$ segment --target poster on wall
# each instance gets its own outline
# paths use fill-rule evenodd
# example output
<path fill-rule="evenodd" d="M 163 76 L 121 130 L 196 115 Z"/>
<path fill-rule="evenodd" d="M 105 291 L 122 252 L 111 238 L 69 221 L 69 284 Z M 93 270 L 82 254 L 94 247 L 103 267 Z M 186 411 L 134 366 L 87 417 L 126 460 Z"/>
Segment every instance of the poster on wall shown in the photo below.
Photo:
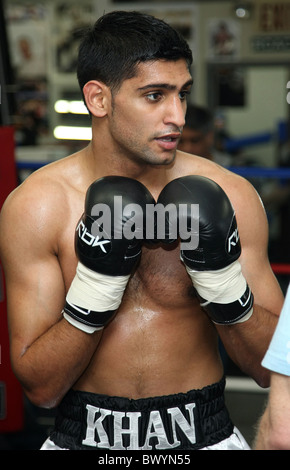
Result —
<path fill-rule="evenodd" d="M 208 55 L 211 60 L 228 60 L 235 59 L 239 56 L 240 52 L 240 30 L 239 26 L 235 20 L 227 19 L 210 19 L 208 22 Z"/>
<path fill-rule="evenodd" d="M 18 3 L 20 4 L 8 4 L 7 9 L 7 30 L 11 52 L 11 59 L 14 72 L 17 79 L 27 79 L 43 77 L 47 74 L 47 47 L 48 13 L 45 5 L 40 3 L 27 5 Z"/>
<path fill-rule="evenodd" d="M 47 6 L 44 3 L 26 4 L 19 3 L 7 4 L 6 14 L 7 20 L 7 32 L 9 43 L 11 63 L 13 70 L 15 86 L 15 98 L 16 108 L 14 117 L 15 137 L 16 144 L 19 146 L 30 146 L 37 145 L 41 140 L 46 138 L 48 131 L 48 94 L 47 89 L 48 57 L 47 53 L 48 49 L 49 13 Z"/>

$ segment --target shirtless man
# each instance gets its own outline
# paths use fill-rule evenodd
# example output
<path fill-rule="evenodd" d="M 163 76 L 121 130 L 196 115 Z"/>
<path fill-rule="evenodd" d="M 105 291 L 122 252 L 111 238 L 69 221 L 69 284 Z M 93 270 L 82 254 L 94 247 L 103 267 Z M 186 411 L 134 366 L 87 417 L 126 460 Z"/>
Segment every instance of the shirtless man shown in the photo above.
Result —
<path fill-rule="evenodd" d="M 92 121 L 92 139 L 88 146 L 79 152 L 36 171 L 8 197 L 1 214 L 1 255 L 6 277 L 11 343 L 11 356 L 14 370 L 30 400 L 39 407 L 59 407 L 60 412 L 53 432 L 43 449 L 193 449 L 208 448 L 242 449 L 248 446 L 229 419 L 223 400 L 224 380 L 217 340 L 219 334 L 232 359 L 263 387 L 268 386 L 269 374 L 260 364 L 269 343 L 284 299 L 269 265 L 267 254 L 267 221 L 259 198 L 249 182 L 208 160 L 177 151 L 186 111 L 186 97 L 193 83 L 189 69 L 192 58 L 187 44 L 174 30 L 163 22 L 140 13 L 115 12 L 103 16 L 84 38 L 79 55 L 78 78 Z M 95 202 L 105 203 L 121 192 L 128 203 L 140 202 L 141 206 L 159 198 L 166 204 L 168 199 L 177 205 L 179 190 L 187 187 L 187 181 L 168 192 L 162 190 L 168 183 L 188 175 L 208 178 L 228 195 L 235 210 L 243 254 L 229 268 L 241 266 L 243 275 L 234 274 L 234 287 L 227 277 L 228 267 L 209 272 L 210 280 L 201 279 L 185 263 L 186 251 L 181 261 L 179 244 L 143 242 L 137 266 L 127 266 L 124 251 L 132 249 L 133 241 L 114 249 L 104 261 L 80 243 L 90 221 L 86 216 L 78 226 L 88 187 L 92 188 L 85 207 L 89 217 Z M 207 204 L 207 183 L 204 189 L 190 180 L 185 196 L 203 212 L 219 213 L 219 197 Z M 248 281 L 255 303 L 240 322 L 236 311 L 240 295 L 236 293 L 235 276 Z M 220 305 L 234 306 L 222 320 L 223 312 L 213 321 L 205 304 L 212 299 L 212 291 L 219 290 L 221 271 L 227 294 L 222 287 Z M 218 242 L 217 251 L 224 250 L 227 234 Z M 77 258 L 74 245 L 75 233 L 80 262 Z M 215 244 L 215 235 L 211 235 L 209 245 Z M 198 296 L 194 287 L 201 284 Z M 205 274 L 212 267 L 203 266 Z M 215 259 L 209 251 L 208 260 Z M 131 179 L 123 184 L 123 177 Z"/>

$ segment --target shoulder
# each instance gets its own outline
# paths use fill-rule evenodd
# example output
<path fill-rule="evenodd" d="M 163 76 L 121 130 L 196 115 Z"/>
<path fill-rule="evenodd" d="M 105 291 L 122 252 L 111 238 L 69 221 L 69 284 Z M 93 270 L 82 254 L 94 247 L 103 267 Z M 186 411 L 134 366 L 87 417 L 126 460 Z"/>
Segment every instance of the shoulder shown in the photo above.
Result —
<path fill-rule="evenodd" d="M 223 168 L 219 168 L 215 178 L 213 175 L 213 178 L 223 189 L 227 195 L 234 209 L 241 237 L 246 234 L 255 238 L 257 237 L 257 232 L 264 236 L 266 242 L 268 235 L 268 223 L 266 214 L 262 200 L 256 189 L 254 187 L 248 180 L 241 176 Z"/>
<path fill-rule="evenodd" d="M 60 211 L 69 199 L 78 193 L 83 194 L 82 173 L 81 165 L 78 160 L 77 154 L 75 154 L 49 164 L 37 170 L 25 179 L 23 183 L 18 186 L 8 197 L 4 204 L 4 208 L 7 206 L 17 209 L 20 204 L 24 210 L 25 204 L 29 204 L 29 207 L 34 209 L 46 207 L 52 207 L 56 209 L 55 204 L 61 201 L 62 203 L 58 208 Z"/>
<path fill-rule="evenodd" d="M 251 183 L 247 179 L 224 168 L 218 166 L 212 173 L 208 172 L 208 177 L 211 178 L 222 187 L 230 200 L 237 214 L 238 213 L 248 211 L 261 211 L 264 215 L 264 208 L 260 197 L 257 191 Z"/>
<path fill-rule="evenodd" d="M 268 236 L 268 223 L 264 207 L 261 198 L 251 183 L 243 177 L 230 171 L 211 161 L 197 156 L 181 153 L 178 166 L 181 170 L 177 176 L 184 176 L 187 174 L 193 174 L 206 177 L 216 182 L 224 191 L 230 200 L 235 212 L 241 238 L 247 240 L 254 240 L 257 236 L 257 232 L 265 244 Z"/>
<path fill-rule="evenodd" d="M 187 174 L 193 174 L 206 177 L 214 181 L 224 190 L 231 202 L 237 214 L 248 210 L 255 210 L 264 212 L 262 201 L 256 190 L 250 182 L 243 177 L 207 159 L 193 155 L 181 153 L 179 157 L 180 159 L 178 167 L 181 169 L 179 176 L 184 176 Z"/>
<path fill-rule="evenodd" d="M 64 194 L 64 186 L 60 177 L 55 178 L 55 172 L 48 165 L 33 173 L 21 184 L 13 191 L 10 193 L 5 202 L 2 209 L 2 214 L 6 215 L 12 211 L 21 211 L 23 217 L 28 217 L 38 211 L 47 209 L 62 198 Z"/>
<path fill-rule="evenodd" d="M 23 240 L 23 243 L 33 232 L 34 240 L 40 239 L 44 242 L 53 244 L 53 238 L 57 238 L 59 232 L 64 221 L 69 221 L 74 203 L 79 210 L 81 206 L 83 198 L 83 193 L 79 192 L 69 177 L 70 173 L 70 163 L 67 161 L 59 161 L 48 165 L 33 173 L 8 196 L 1 210 L 0 217 L 0 242 L 1 246 L 6 244 L 7 234 L 15 240 Z M 80 201 L 78 205 L 76 201 Z"/>

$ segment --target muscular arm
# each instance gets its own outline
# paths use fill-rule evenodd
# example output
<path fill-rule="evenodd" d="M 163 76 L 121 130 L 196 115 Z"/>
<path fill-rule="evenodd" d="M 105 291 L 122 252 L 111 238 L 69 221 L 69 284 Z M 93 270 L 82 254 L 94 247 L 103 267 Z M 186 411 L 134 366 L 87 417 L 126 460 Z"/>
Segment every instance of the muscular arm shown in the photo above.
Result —
<path fill-rule="evenodd" d="M 32 191 L 19 188 L 7 200 L 2 210 L 0 224 L 1 228 L 0 237 L 1 257 L 4 269 L 7 291 L 9 333 L 10 337 L 11 360 L 14 371 L 30 400 L 39 406 L 54 407 L 86 368 L 96 348 L 101 332 L 89 335 L 75 328 L 62 318 L 61 313 L 65 298 L 65 284 L 57 255 L 56 236 L 58 236 L 57 220 L 65 214 L 53 213 L 57 207 L 57 199 L 48 201 L 46 197 L 42 198 L 44 190 Z"/>
<path fill-rule="evenodd" d="M 254 312 L 250 319 L 243 323 L 227 326 L 217 326 L 218 332 L 228 353 L 237 365 L 247 374 L 253 377 L 259 385 L 265 387 L 269 386 L 269 372 L 261 366 L 261 361 L 272 338 L 283 303 L 283 296 L 278 283 L 272 271 L 268 258 L 268 225 L 263 206 L 255 190 L 245 181 L 237 178 L 235 189 L 232 195 L 229 189 L 228 194 L 235 208 L 242 248 L 242 254 L 240 258 L 243 273 L 254 295 Z"/>

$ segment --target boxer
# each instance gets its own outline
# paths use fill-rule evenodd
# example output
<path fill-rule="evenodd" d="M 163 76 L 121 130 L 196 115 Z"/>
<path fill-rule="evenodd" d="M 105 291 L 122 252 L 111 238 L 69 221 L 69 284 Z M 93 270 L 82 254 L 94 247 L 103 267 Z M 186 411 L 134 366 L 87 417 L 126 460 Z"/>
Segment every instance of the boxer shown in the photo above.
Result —
<path fill-rule="evenodd" d="M 185 40 L 165 22 L 144 13 L 116 11 L 103 16 L 85 32 L 80 46 L 77 71 L 80 88 L 91 117 L 92 138 L 87 147 L 68 157 L 48 165 L 35 172 L 7 198 L 1 213 L 0 228 L 1 257 L 6 277 L 12 365 L 28 398 L 37 406 L 58 408 L 55 426 L 42 449 L 114 449 L 118 450 L 244 449 L 249 447 L 231 420 L 224 402 L 225 378 L 217 341 L 220 337 L 229 355 L 241 369 L 263 387 L 269 385 L 269 372 L 260 365 L 272 336 L 283 302 L 282 294 L 267 257 L 268 229 L 264 210 L 256 192 L 246 180 L 203 158 L 177 150 L 186 111 L 186 99 L 192 87 L 192 54 Z M 137 216 L 132 208 L 159 207 L 193 205 L 198 208 L 198 233 L 196 233 L 196 211 L 176 211 L 179 227 L 186 226 L 187 230 L 177 230 L 177 236 L 171 238 L 166 211 L 164 237 L 147 240 L 146 229 L 152 218 Z M 117 196 L 126 203 L 120 215 L 113 213 Z M 113 232 L 108 237 L 109 223 Z M 113 212 L 110 220 L 104 215 Z"/>

